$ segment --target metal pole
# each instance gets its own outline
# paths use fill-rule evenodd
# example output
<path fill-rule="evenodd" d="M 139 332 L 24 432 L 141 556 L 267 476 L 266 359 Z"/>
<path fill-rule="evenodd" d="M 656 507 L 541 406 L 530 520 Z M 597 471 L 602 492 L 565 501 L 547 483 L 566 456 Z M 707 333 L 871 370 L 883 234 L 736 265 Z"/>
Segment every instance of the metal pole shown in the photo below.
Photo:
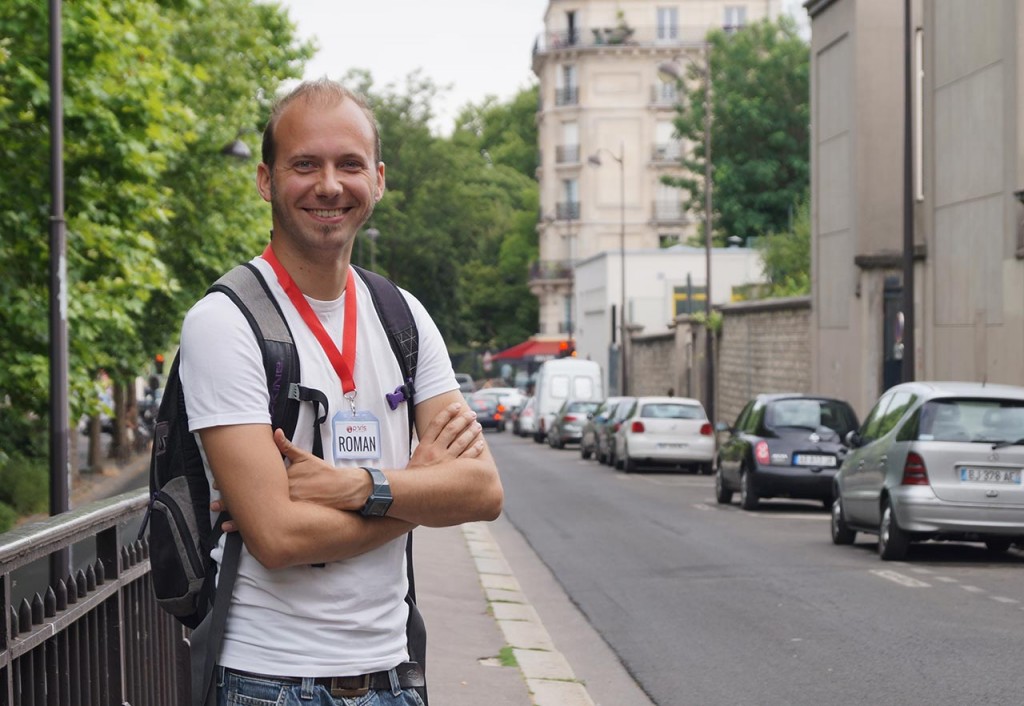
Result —
<path fill-rule="evenodd" d="M 704 181 L 705 191 L 705 224 L 706 278 L 705 313 L 706 321 L 705 342 L 706 370 L 706 412 L 710 420 L 715 421 L 715 384 L 713 334 L 711 326 L 712 302 L 712 218 L 713 211 L 712 190 L 711 120 L 712 105 L 711 100 L 711 45 L 705 42 L 705 87 L 704 129 L 705 167 Z"/>
<path fill-rule="evenodd" d="M 50 221 L 49 254 L 50 277 L 49 281 L 50 389 L 50 515 L 57 515 L 69 510 L 69 489 L 70 485 L 68 383 L 69 372 L 67 327 L 66 242 L 63 171 L 62 64 L 61 0 L 49 0 L 50 26 L 50 97 L 51 177 L 52 207 Z M 71 574 L 70 549 L 64 548 L 50 555 L 50 572 L 51 584 Z"/>
<path fill-rule="evenodd" d="M 574 320 L 573 316 L 574 300 L 574 279 L 575 275 L 574 264 L 574 247 L 572 230 L 573 204 L 569 204 L 568 212 L 566 236 L 568 240 L 569 262 L 568 261 L 569 269 L 568 275 L 569 281 L 569 298 L 567 316 L 567 336 L 570 343 L 573 341 L 573 328 Z"/>
<path fill-rule="evenodd" d="M 914 304 L 914 228 L 913 179 L 912 72 L 912 20 L 910 0 L 905 0 L 905 113 L 904 136 L 904 190 L 903 199 L 904 211 L 903 254 L 903 290 L 902 294 L 904 319 L 903 342 L 904 346 L 902 359 L 901 380 L 906 382 L 915 380 L 915 327 Z"/>
<path fill-rule="evenodd" d="M 621 369 L 621 395 L 628 395 L 627 363 L 626 287 L 625 244 L 625 195 L 624 162 L 624 141 L 621 141 L 618 159 L 620 174 L 620 259 L 621 293 L 620 317 L 621 333 L 620 353 Z"/>

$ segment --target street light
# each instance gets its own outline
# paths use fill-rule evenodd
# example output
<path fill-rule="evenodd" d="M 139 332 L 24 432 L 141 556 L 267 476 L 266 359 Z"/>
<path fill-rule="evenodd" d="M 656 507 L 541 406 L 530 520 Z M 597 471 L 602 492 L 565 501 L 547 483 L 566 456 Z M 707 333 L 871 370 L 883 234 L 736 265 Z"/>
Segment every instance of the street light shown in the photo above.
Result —
<path fill-rule="evenodd" d="M 376 257 L 376 241 L 380 235 L 380 231 L 373 227 L 366 229 L 365 233 L 371 242 L 371 270 L 375 271 L 376 267 L 375 263 Z"/>
<path fill-rule="evenodd" d="M 705 159 L 704 164 L 704 187 L 705 193 L 704 216 L 704 226 L 706 278 L 705 314 L 706 400 L 706 411 L 709 419 L 714 420 L 714 395 L 715 385 L 711 321 L 712 305 L 712 216 L 713 210 L 712 191 L 711 116 L 712 109 L 711 94 L 711 44 L 706 42 L 702 45 L 704 56 L 704 67 L 697 71 L 702 75 L 704 86 L 704 109 L 703 122 Z M 674 61 L 661 63 L 658 67 L 658 74 L 662 81 L 673 82 L 678 86 L 683 83 L 684 76 L 681 67 Z"/>
<path fill-rule="evenodd" d="M 597 166 L 601 166 L 600 153 L 605 152 L 619 164 L 620 184 L 620 296 L 621 296 L 619 317 L 620 325 L 620 358 L 621 368 L 620 389 L 621 395 L 626 395 L 628 390 L 626 350 L 626 279 L 625 254 L 625 189 L 624 166 L 624 142 L 620 142 L 620 150 L 618 155 L 605 148 L 600 148 L 593 154 L 588 157 L 588 163 Z"/>

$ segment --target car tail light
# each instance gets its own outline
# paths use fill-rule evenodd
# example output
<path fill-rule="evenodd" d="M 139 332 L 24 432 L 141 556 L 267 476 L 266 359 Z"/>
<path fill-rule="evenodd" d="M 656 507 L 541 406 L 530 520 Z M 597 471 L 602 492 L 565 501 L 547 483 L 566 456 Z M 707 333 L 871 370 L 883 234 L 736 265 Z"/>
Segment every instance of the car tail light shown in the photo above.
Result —
<path fill-rule="evenodd" d="M 495 412 L 494 417 L 495 421 L 501 421 L 503 417 L 503 415 L 499 412 Z"/>
<path fill-rule="evenodd" d="M 927 473 L 927 469 L 923 459 L 919 454 L 911 452 L 907 456 L 903 470 L 902 485 L 930 485 Z"/>
<path fill-rule="evenodd" d="M 616 422 L 613 426 L 613 431 L 617 432 L 621 427 L 621 422 Z"/>
<path fill-rule="evenodd" d="M 498 404 L 497 407 L 497 412 L 500 414 L 505 412 L 506 408 L 502 404 Z"/>
<path fill-rule="evenodd" d="M 704 423 L 700 429 L 700 434 L 704 436 L 711 436 L 713 431 L 711 423 Z"/>
<path fill-rule="evenodd" d="M 754 455 L 756 460 L 759 464 L 766 465 L 770 465 L 770 455 L 767 442 L 763 441 L 756 442 L 754 449 Z"/>
<path fill-rule="evenodd" d="M 630 429 L 632 433 L 644 433 L 645 429 L 644 425 L 642 421 L 637 420 L 632 422 Z"/>
<path fill-rule="evenodd" d="M 574 415 L 569 414 L 564 417 L 564 421 L 567 422 L 573 422 L 577 421 L 577 417 Z"/>

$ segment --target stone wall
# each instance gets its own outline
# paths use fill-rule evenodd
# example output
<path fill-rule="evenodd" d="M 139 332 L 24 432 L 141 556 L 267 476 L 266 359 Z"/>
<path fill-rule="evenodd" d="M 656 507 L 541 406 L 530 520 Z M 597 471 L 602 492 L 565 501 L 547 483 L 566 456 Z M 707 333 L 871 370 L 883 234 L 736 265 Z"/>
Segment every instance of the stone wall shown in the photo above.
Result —
<path fill-rule="evenodd" d="M 809 296 L 729 304 L 718 308 L 722 315 L 722 327 L 717 341 L 715 360 L 715 421 L 733 422 L 748 399 L 762 392 L 811 392 L 811 355 L 809 333 L 811 309 Z M 629 377 L 633 394 L 665 394 L 670 386 L 676 395 L 704 399 L 704 329 L 684 316 L 674 321 L 674 330 L 665 334 L 633 335 L 630 340 Z"/>

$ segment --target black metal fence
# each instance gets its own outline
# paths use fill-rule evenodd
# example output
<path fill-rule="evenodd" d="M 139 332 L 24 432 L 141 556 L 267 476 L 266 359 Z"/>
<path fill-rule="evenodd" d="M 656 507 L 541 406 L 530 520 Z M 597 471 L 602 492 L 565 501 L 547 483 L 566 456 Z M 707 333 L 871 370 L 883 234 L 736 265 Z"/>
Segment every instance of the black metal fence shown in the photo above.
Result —
<path fill-rule="evenodd" d="M 189 677 L 187 633 L 175 620 L 157 608 L 152 596 L 147 543 L 126 528 L 142 516 L 149 498 L 146 491 L 133 491 L 0 535 L 0 560 L 2 604 L 6 606 L 0 642 L 0 706 L 180 706 L 187 702 Z M 52 553 L 73 546 L 72 555 L 88 554 L 87 565 L 15 602 L 15 573 L 47 560 Z"/>

